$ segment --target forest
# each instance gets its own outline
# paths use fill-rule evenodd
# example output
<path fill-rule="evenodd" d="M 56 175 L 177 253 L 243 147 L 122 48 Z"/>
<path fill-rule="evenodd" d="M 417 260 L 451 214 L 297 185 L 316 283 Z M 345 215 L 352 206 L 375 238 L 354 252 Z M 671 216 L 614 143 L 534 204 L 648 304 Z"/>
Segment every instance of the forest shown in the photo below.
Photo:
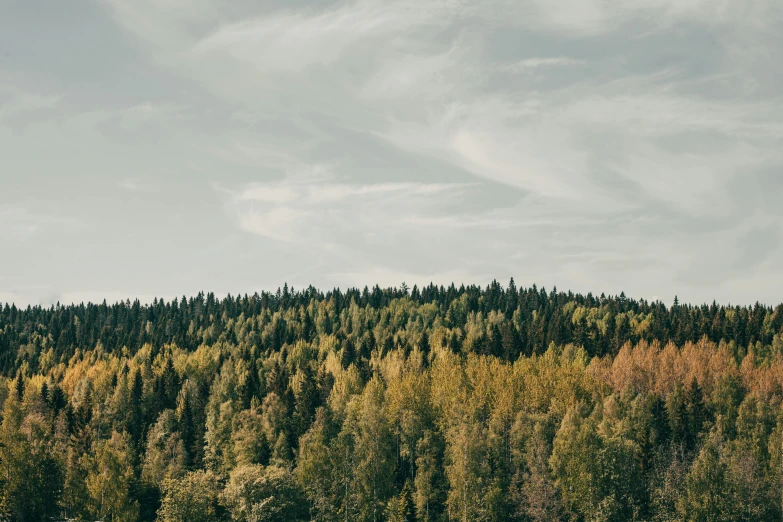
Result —
<path fill-rule="evenodd" d="M 272 521 L 783 521 L 783 306 L 665 303 L 515 286 L 513 279 L 507 285 L 374 288 L 322 291 L 312 287 L 216 298 L 212 293 L 182 299 L 18 308 L 11 304 L 0 305 L 0 520 L 34 522 L 56 520 L 129 522 Z"/>

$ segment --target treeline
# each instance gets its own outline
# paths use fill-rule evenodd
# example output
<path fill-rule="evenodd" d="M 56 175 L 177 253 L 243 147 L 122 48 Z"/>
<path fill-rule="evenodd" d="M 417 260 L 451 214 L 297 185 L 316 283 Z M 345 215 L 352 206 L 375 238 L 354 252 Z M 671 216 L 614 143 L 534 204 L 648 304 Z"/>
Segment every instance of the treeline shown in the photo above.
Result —
<path fill-rule="evenodd" d="M 509 286 L 400 288 L 322 292 L 312 289 L 217 299 L 211 294 L 165 302 L 18 308 L 0 307 L 0 400 L 3 404 L 0 432 L 0 520 L 207 521 L 346 520 L 399 521 L 570 520 L 599 521 L 783 520 L 783 308 L 672 305 L 625 298 L 517 289 L 512 280 Z"/>

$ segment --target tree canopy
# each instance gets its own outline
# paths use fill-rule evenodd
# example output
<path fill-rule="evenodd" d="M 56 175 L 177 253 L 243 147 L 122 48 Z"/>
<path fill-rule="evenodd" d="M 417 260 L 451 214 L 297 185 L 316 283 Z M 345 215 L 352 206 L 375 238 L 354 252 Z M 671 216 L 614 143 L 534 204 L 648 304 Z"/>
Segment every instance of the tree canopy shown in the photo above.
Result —
<path fill-rule="evenodd" d="M 782 520 L 783 436 L 783 305 L 742 307 L 657 302 L 518 287 L 510 285 L 379 288 L 321 291 L 311 288 L 217 299 L 211 294 L 165 301 L 37 307 L 0 306 L 0 520 L 211 521 L 314 520 L 407 521 Z"/>

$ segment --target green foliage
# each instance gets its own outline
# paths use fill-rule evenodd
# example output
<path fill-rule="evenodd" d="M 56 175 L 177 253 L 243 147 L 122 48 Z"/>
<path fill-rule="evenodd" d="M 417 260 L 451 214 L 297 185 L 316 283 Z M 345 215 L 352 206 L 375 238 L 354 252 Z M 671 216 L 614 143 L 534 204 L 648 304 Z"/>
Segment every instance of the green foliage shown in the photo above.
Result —
<path fill-rule="evenodd" d="M 48 432 L 45 419 L 41 416 L 34 413 L 29 414 L 18 426 L 12 426 L 19 414 L 14 410 L 18 407 L 14 398 L 7 400 L 0 436 L 0 464 L 2 468 L 2 509 L 14 514 L 14 520 L 23 521 L 40 521 L 57 515 L 59 511 L 58 506 L 62 476 L 62 464 L 52 450 L 53 439 Z"/>
<path fill-rule="evenodd" d="M 158 486 L 167 478 L 177 478 L 184 474 L 186 466 L 186 451 L 177 424 L 176 414 L 173 410 L 165 409 L 159 416 L 157 421 L 150 429 L 147 435 L 147 446 L 142 471 L 142 477 L 147 481 Z"/>
<path fill-rule="evenodd" d="M 240 466 L 233 470 L 222 494 L 224 503 L 228 508 L 234 521 L 245 522 L 303 521 L 309 519 L 309 510 L 305 496 L 300 485 L 289 471 L 275 466 L 265 467 L 258 465 Z"/>
<path fill-rule="evenodd" d="M 211 294 L 165 302 L 27 308 L 0 306 L 0 520 L 151 521 L 447 521 L 611 521 L 780 520 L 783 463 L 783 307 L 668 306 L 624 297 L 588 296 L 492 283 L 486 287 L 365 288 L 323 293 L 313 288 L 217 299 Z"/>
<path fill-rule="evenodd" d="M 226 520 L 225 510 L 219 501 L 219 497 L 221 489 L 218 477 L 209 471 L 194 471 L 179 479 L 165 479 L 162 488 L 163 496 L 158 515 L 159 522 L 211 522 Z"/>
<path fill-rule="evenodd" d="M 139 503 L 130 497 L 131 488 L 134 477 L 129 442 L 129 436 L 113 432 L 109 439 L 96 441 L 91 454 L 84 456 L 87 477 L 85 481 L 87 490 L 91 501 L 89 511 L 97 519 L 102 520 L 107 519 L 120 522 L 132 522 L 138 519 Z"/>
<path fill-rule="evenodd" d="M 725 443 L 719 430 L 713 431 L 706 440 L 694 462 L 685 480 L 685 492 L 679 499 L 677 507 L 683 519 L 688 521 L 709 520 L 724 522 L 736 522 L 750 520 L 776 520 L 780 518 L 780 513 L 773 505 L 769 484 L 765 483 L 762 469 L 742 445 Z"/>
<path fill-rule="evenodd" d="M 414 506 L 412 499 L 412 495 L 410 482 L 406 481 L 402 489 L 399 494 L 392 498 L 389 502 L 387 510 L 388 513 L 387 518 L 388 522 L 415 522 L 416 518 Z"/>
<path fill-rule="evenodd" d="M 536 422 L 533 428 L 532 433 L 523 451 L 524 459 L 524 465 L 519 468 L 520 477 L 517 482 L 521 498 L 517 501 L 517 515 L 525 516 L 534 521 L 554 521 L 560 519 L 562 510 L 559 491 L 555 486 L 549 466 L 551 451 L 545 426 L 540 422 Z M 516 493 L 513 489 L 511 493 Z"/>

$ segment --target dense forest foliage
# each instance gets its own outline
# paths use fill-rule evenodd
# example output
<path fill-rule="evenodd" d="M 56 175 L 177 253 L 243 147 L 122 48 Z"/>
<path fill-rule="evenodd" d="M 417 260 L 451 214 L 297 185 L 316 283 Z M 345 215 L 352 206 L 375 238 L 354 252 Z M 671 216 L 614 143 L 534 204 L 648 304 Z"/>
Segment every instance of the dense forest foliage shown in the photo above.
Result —
<path fill-rule="evenodd" d="M 0 520 L 167 521 L 464 521 L 734 521 L 783 520 L 783 307 L 692 306 L 631 299 L 516 288 L 512 280 L 508 286 L 397 288 L 321 292 L 313 288 L 217 299 L 211 294 L 166 301 L 17 308 L 0 306 Z"/>

